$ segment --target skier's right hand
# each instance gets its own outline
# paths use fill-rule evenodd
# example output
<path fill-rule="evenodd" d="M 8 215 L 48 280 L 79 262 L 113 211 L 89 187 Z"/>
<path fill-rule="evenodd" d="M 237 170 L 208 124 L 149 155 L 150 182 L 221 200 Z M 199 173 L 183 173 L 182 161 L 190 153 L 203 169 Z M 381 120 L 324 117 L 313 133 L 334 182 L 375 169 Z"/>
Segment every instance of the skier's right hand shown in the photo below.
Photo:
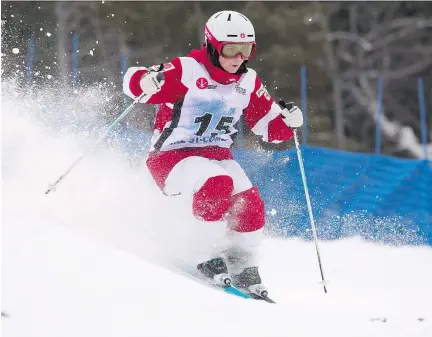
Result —
<path fill-rule="evenodd" d="M 150 69 L 147 73 L 143 75 L 140 81 L 140 86 L 143 91 L 146 95 L 150 96 L 160 91 L 163 84 L 165 83 L 164 74 L 161 70 L 163 69 L 163 65 L 162 64 L 159 70 Z"/>

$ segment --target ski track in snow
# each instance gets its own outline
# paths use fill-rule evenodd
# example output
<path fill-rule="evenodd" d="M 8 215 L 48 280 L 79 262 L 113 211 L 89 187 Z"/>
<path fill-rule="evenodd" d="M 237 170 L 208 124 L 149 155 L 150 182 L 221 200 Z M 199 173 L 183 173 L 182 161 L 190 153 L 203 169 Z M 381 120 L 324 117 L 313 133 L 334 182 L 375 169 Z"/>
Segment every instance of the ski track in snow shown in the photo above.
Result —
<path fill-rule="evenodd" d="M 192 219 L 187 210 L 188 200 L 164 197 L 155 186 L 144 165 L 129 166 L 117 149 L 105 147 L 86 157 L 59 186 L 56 192 L 45 195 L 45 189 L 93 142 L 86 134 L 68 133 L 56 134 L 48 128 L 57 113 L 59 117 L 71 103 L 58 95 L 56 106 L 49 106 L 50 120 L 42 120 L 46 113 L 40 105 L 30 103 L 47 96 L 45 92 L 36 92 L 32 98 L 16 99 L 11 91 L 2 87 L 2 311 L 8 315 L 1 318 L 3 337 L 24 336 L 58 337 L 63 336 L 219 336 L 223 334 L 239 336 L 320 336 L 345 337 L 398 336 L 403 337 L 432 336 L 432 249 L 428 247 L 392 247 L 365 242 L 357 238 L 320 243 L 324 272 L 328 283 L 328 294 L 323 294 L 314 244 L 297 239 L 265 238 L 261 256 L 261 275 L 277 305 L 238 298 L 203 286 L 175 272 L 178 263 L 192 265 L 208 252 L 210 240 L 221 233 L 223 222 L 205 226 Z M 90 97 L 94 100 L 99 96 L 87 93 L 75 99 L 77 104 Z"/>

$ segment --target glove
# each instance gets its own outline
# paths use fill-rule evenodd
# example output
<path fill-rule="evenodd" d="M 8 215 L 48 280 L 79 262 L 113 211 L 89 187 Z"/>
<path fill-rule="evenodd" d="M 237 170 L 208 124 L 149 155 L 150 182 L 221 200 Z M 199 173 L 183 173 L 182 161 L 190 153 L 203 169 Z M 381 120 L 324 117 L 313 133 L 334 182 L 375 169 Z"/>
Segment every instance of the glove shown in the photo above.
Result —
<path fill-rule="evenodd" d="M 284 101 L 279 101 L 279 103 L 283 108 L 281 113 L 282 117 L 283 120 L 288 127 L 293 128 L 297 128 L 303 125 L 303 115 L 301 109 L 296 106 L 294 106 L 293 102 L 289 102 L 287 105 Z"/>
<path fill-rule="evenodd" d="M 165 82 L 164 75 L 162 71 L 163 70 L 163 66 L 162 64 L 158 70 L 153 69 L 149 68 L 151 69 L 148 72 L 143 75 L 140 81 L 140 86 L 143 91 L 145 94 L 150 96 L 160 91 L 162 86 Z"/>

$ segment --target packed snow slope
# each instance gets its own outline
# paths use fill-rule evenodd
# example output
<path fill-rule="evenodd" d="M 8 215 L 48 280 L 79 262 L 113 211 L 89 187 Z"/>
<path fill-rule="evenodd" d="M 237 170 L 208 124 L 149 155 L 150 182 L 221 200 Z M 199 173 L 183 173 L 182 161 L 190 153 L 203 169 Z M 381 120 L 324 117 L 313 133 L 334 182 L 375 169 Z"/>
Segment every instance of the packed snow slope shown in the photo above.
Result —
<path fill-rule="evenodd" d="M 261 275 L 277 305 L 239 298 L 208 288 L 183 275 L 180 268 L 194 265 L 207 251 L 211 241 L 222 229 L 223 223 L 203 226 L 193 219 L 188 213 L 188 200 L 164 197 L 153 183 L 144 165 L 135 163 L 114 143 L 106 144 L 83 160 L 60 185 L 56 192 L 45 195 L 45 190 L 99 135 L 101 110 L 105 97 L 98 90 L 88 90 L 75 95 L 66 95 L 53 89 L 36 91 L 24 96 L 12 85 L 3 85 L 2 100 L 2 286 L 2 335 L 6 337 L 128 336 L 248 336 L 316 336 L 349 337 L 393 336 L 408 337 L 432 335 L 432 248 L 424 246 L 385 246 L 363 241 L 358 238 L 320 242 L 324 270 L 328 285 L 328 294 L 323 292 L 313 243 L 294 238 L 267 236 L 262 248 Z"/>

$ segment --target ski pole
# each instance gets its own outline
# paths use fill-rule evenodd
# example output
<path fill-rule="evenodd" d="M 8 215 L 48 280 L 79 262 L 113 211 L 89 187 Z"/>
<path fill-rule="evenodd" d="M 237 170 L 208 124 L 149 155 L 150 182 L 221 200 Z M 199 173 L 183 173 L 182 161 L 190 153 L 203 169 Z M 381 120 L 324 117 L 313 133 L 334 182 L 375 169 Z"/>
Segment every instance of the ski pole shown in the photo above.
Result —
<path fill-rule="evenodd" d="M 94 145 L 73 162 L 65 172 L 59 177 L 55 183 L 51 184 L 47 190 L 46 190 L 45 194 L 47 194 L 51 191 L 55 191 L 56 187 L 72 170 L 85 156 L 87 154 L 95 150 L 99 144 L 103 141 L 110 132 L 120 121 L 126 117 L 135 105 L 139 103 L 139 101 L 146 95 L 143 93 L 135 99 L 122 113 L 108 128 L 105 133 L 101 135 Z"/>
<path fill-rule="evenodd" d="M 296 148 L 300 169 L 304 190 L 307 204 L 310 221 L 311 226 L 314 238 L 315 245 L 322 282 L 323 287 L 325 293 L 327 293 L 326 284 L 323 271 L 318 243 L 318 239 L 313 215 L 312 208 L 309 195 L 306 179 L 302 156 L 298 139 L 297 135 L 297 131 L 298 130 L 294 129 L 294 137 Z"/>
<path fill-rule="evenodd" d="M 297 129 L 293 128 L 295 144 L 300 168 L 300 169 L 304 190 L 305 195 L 307 204 L 311 227 L 313 233 L 315 246 L 317 254 L 318 262 L 319 265 L 323 288 L 325 293 L 327 293 L 326 284 L 323 271 L 318 243 L 318 239 L 311 204 L 308 189 L 301 151 L 300 146 L 298 139 L 297 133 Z M 294 104 L 293 102 L 286 103 L 283 101 L 278 102 L 281 106 L 290 110 L 293 108 Z"/>

